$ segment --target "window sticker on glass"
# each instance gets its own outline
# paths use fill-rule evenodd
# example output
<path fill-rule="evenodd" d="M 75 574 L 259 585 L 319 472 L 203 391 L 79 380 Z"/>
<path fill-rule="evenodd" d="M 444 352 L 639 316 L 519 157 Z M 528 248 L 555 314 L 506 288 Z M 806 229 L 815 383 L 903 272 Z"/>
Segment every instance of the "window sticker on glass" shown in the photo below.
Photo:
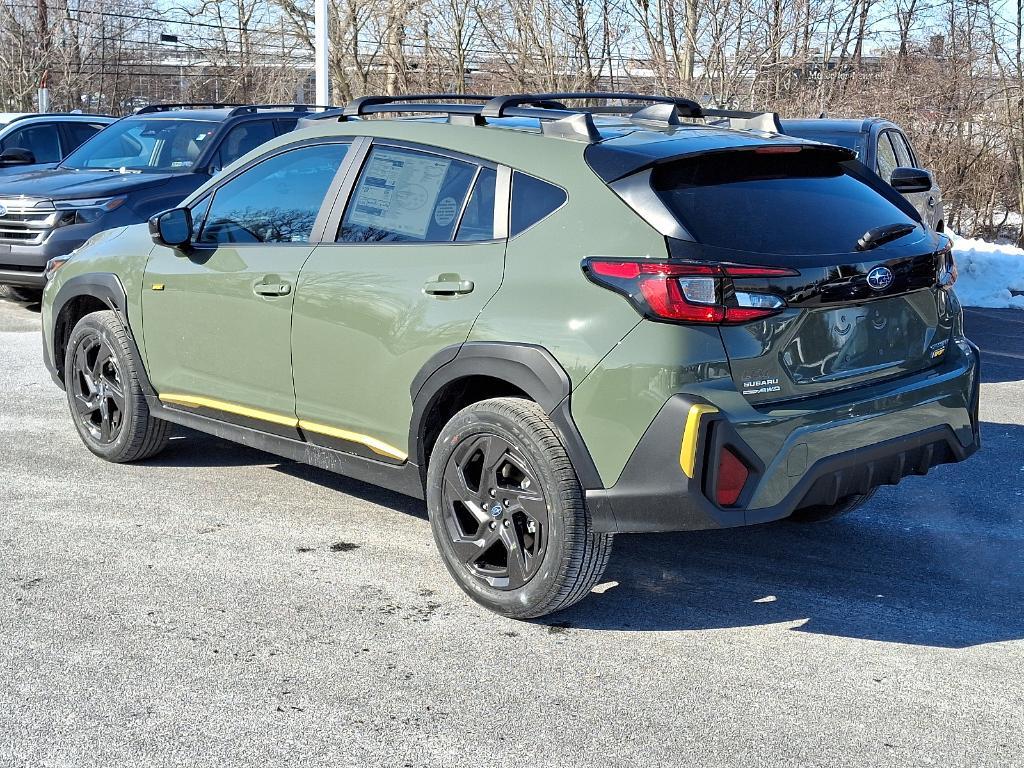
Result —
<path fill-rule="evenodd" d="M 352 224 L 394 232 L 420 239 L 426 237 L 437 199 L 452 161 L 444 158 L 380 149 L 372 154 L 357 191 L 348 220 Z M 457 203 L 452 199 L 450 223 L 457 213 Z"/>

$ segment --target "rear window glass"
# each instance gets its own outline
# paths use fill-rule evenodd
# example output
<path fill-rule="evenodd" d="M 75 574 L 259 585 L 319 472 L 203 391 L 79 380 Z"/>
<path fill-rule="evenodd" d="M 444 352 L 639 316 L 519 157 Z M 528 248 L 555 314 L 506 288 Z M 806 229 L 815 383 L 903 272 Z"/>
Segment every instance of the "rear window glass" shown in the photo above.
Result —
<path fill-rule="evenodd" d="M 829 152 L 803 150 L 799 153 L 765 154 L 750 151 L 710 154 L 657 167 L 652 175 L 652 186 L 676 217 L 698 242 L 711 246 L 764 253 L 791 254 L 849 253 L 855 250 L 857 240 L 870 228 L 893 223 L 917 223 L 896 205 L 847 172 L 846 167 Z"/>

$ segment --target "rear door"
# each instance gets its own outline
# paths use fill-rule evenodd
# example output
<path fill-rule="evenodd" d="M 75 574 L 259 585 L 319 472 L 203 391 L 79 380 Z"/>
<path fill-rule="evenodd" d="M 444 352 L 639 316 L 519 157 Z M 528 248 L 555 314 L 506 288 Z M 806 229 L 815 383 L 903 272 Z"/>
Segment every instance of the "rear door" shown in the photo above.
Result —
<path fill-rule="evenodd" d="M 344 143 L 320 143 L 284 149 L 234 175 L 193 206 L 195 241 L 186 251 L 156 246 L 147 265 L 143 294 L 144 330 L 150 378 L 163 400 L 176 407 L 197 408 L 215 417 L 274 432 L 295 433 L 295 417 L 291 359 L 291 316 L 299 270 L 312 251 L 326 212 L 324 202 L 349 147 Z"/>
<path fill-rule="evenodd" d="M 778 268 L 790 272 L 756 277 L 734 276 L 726 282 L 724 300 L 728 303 L 744 295 L 769 294 L 783 298 L 787 307 L 777 315 L 754 322 L 720 327 L 736 387 L 753 402 L 801 398 L 903 375 L 934 365 L 944 354 L 954 320 L 948 294 L 936 284 L 945 242 L 915 221 L 895 191 L 882 185 L 854 161 L 847 161 L 831 151 L 805 147 L 801 150 L 735 151 L 682 160 L 656 169 L 651 184 L 695 240 L 670 240 L 671 255 L 677 259 Z"/>
<path fill-rule="evenodd" d="M 308 440 L 372 458 L 395 462 L 405 461 L 412 405 L 409 386 L 429 357 L 446 347 L 464 343 L 479 312 L 496 291 L 502 279 L 507 228 L 508 171 L 471 157 L 415 146 L 377 142 L 364 144 L 366 155 L 347 182 L 351 192 L 343 192 L 325 238 L 335 240 L 317 247 L 301 272 L 296 297 L 292 338 L 297 416 Z"/>

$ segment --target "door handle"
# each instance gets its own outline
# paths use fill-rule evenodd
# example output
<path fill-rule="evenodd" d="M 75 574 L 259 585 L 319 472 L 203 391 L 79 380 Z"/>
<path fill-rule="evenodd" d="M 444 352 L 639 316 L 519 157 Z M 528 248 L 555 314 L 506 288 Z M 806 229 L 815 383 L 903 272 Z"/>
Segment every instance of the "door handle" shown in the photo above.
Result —
<path fill-rule="evenodd" d="M 464 295 L 473 291 L 475 287 L 473 281 L 460 279 L 458 275 L 440 275 L 439 279 L 426 282 L 423 289 L 425 294 L 439 296 L 449 296 Z"/>
<path fill-rule="evenodd" d="M 291 290 L 291 284 L 285 281 L 278 283 L 256 283 L 253 287 L 253 291 L 256 295 L 265 296 L 284 296 L 289 294 Z"/>

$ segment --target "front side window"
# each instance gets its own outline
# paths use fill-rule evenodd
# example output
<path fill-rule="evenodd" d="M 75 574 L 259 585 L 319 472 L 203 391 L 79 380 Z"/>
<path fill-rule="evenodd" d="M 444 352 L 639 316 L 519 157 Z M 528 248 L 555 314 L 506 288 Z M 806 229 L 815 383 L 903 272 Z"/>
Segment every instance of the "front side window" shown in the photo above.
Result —
<path fill-rule="evenodd" d="M 876 162 L 877 172 L 880 177 L 888 183 L 891 179 L 892 173 L 899 164 L 896 154 L 888 137 L 888 133 L 883 133 L 879 136 Z"/>
<path fill-rule="evenodd" d="M 327 192 L 347 152 L 348 144 L 333 143 L 299 148 L 276 155 L 250 168 L 228 181 L 215 192 L 198 239 L 203 244 L 307 243 L 310 239 L 314 224 Z M 200 205 L 193 214 L 202 216 Z"/>
<path fill-rule="evenodd" d="M 18 148 L 32 152 L 36 163 L 55 163 L 60 161 L 60 149 L 57 129 L 55 125 L 37 125 L 25 127 L 15 131 L 3 141 L 3 149 Z"/>
<path fill-rule="evenodd" d="M 567 199 L 567 194 L 562 188 L 523 173 L 513 172 L 510 217 L 510 236 L 514 236 L 537 223 L 563 205 Z"/>
<path fill-rule="evenodd" d="M 465 199 L 477 169 L 475 165 L 448 157 L 407 149 L 380 146 L 372 149 L 349 201 L 337 238 L 339 242 L 364 243 L 399 242 L 451 242 Z"/>
<path fill-rule="evenodd" d="M 97 135 L 94 141 L 88 141 L 70 154 L 64 162 L 63 167 L 80 170 L 123 170 L 129 172 L 161 172 L 185 170 L 192 168 L 220 124 L 207 121 L 137 117 L 119 121 Z"/>
<path fill-rule="evenodd" d="M 830 254 L 854 252 L 859 238 L 870 228 L 897 223 L 918 224 L 901 209 L 854 174 L 858 165 L 830 150 L 808 148 L 798 152 L 768 153 L 753 151 L 720 152 L 666 163 L 655 167 L 651 179 L 652 188 L 696 241 L 714 247 L 769 254 Z"/>
<path fill-rule="evenodd" d="M 898 162 L 901 167 L 914 167 L 914 160 L 907 141 L 903 134 L 892 130 L 888 135 L 893 144 L 896 154 Z"/>

